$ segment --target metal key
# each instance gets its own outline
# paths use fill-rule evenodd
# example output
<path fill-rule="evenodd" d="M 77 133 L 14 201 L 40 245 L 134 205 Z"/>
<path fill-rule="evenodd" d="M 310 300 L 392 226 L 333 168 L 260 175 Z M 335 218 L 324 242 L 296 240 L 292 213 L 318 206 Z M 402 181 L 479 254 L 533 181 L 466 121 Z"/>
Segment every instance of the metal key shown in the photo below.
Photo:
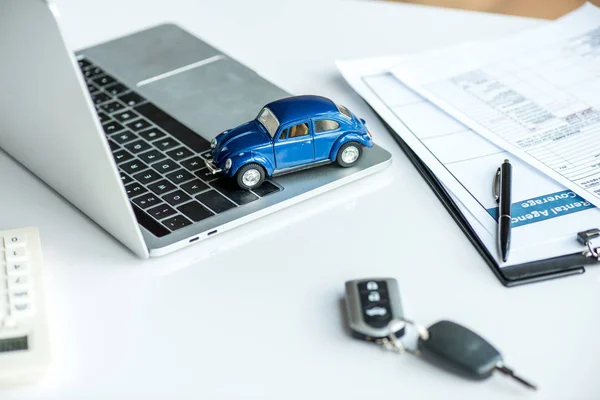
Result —
<path fill-rule="evenodd" d="M 345 297 L 347 320 L 353 336 L 357 338 L 385 345 L 388 343 L 388 336 L 390 332 L 388 325 L 393 319 L 401 320 L 403 316 L 402 308 L 397 281 L 392 278 L 372 278 L 366 279 L 353 280 L 345 282 Z M 393 331 L 396 338 L 402 337 L 404 333 L 404 324 Z"/>
<path fill-rule="evenodd" d="M 476 380 L 483 380 L 489 378 L 494 371 L 498 371 L 518 381 L 533 390 L 537 390 L 536 386 L 515 374 L 511 368 L 505 367 L 501 353 L 484 339 L 472 331 L 463 326 L 450 321 L 441 321 L 434 324 L 427 329 L 427 335 L 421 335 L 418 341 L 418 349 L 421 356 L 434 364 L 468 378 Z"/>

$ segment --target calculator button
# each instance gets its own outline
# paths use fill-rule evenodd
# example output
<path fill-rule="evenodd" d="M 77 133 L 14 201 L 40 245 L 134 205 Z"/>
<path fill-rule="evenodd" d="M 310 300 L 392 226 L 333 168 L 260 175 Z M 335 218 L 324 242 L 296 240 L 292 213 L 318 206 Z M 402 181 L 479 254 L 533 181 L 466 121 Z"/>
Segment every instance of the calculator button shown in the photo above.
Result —
<path fill-rule="evenodd" d="M 32 304 L 28 303 L 18 303 L 14 304 L 11 304 L 10 311 L 11 316 L 12 316 L 16 318 L 20 318 L 28 316 L 32 314 L 33 310 Z"/>
<path fill-rule="evenodd" d="M 8 285 L 9 289 L 13 290 L 17 290 L 19 288 L 27 287 L 29 283 L 29 277 L 26 275 L 16 275 L 12 276 L 8 276 Z"/>
<path fill-rule="evenodd" d="M 13 246 L 23 245 L 26 243 L 26 239 L 25 234 L 15 234 L 17 235 L 4 236 L 4 243 L 5 247 L 9 248 Z"/>
<path fill-rule="evenodd" d="M 29 302 L 31 298 L 31 294 L 28 288 L 21 288 L 21 289 L 17 289 L 10 292 L 9 295 L 9 302 L 12 303 L 20 303 Z"/>
<path fill-rule="evenodd" d="M 15 318 L 11 316 L 5 316 L 0 326 L 7 328 L 15 328 L 17 324 Z"/>
<path fill-rule="evenodd" d="M 13 261 L 25 259 L 27 256 L 26 250 L 24 246 L 16 246 L 18 247 L 14 247 L 8 248 L 6 250 L 6 259 L 8 262 Z"/>
<path fill-rule="evenodd" d="M 7 265 L 6 270 L 8 275 L 11 276 L 23 274 L 27 274 L 29 271 L 29 264 L 25 262 L 9 262 Z"/>

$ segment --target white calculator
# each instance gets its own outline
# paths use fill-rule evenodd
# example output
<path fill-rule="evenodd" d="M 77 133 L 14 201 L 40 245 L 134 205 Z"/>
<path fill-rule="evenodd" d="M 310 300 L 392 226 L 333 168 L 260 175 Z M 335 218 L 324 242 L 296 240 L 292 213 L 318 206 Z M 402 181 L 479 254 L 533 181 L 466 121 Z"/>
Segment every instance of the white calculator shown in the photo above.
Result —
<path fill-rule="evenodd" d="M 34 228 L 26 228 L 0 232 L 0 387 L 30 382 L 37 379 L 45 370 L 50 361 L 50 357 L 47 324 L 44 306 L 42 271 L 43 264 L 38 230 Z"/>

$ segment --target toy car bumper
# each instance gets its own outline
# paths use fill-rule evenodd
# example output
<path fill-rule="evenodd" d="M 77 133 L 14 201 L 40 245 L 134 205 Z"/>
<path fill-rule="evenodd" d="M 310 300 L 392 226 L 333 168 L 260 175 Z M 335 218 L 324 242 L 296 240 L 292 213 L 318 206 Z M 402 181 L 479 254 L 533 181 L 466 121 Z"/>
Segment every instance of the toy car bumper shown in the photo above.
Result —
<path fill-rule="evenodd" d="M 222 169 L 218 168 L 214 163 L 212 159 L 209 159 L 205 160 L 205 162 L 206 167 L 207 167 L 211 174 L 216 174 L 222 172 Z"/>

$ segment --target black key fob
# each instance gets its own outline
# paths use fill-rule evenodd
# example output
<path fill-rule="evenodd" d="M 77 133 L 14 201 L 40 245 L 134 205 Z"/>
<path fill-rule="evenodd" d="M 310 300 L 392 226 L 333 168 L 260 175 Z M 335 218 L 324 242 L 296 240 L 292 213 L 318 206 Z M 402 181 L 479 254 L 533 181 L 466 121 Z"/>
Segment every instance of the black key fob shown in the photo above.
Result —
<path fill-rule="evenodd" d="M 386 338 L 390 335 L 388 324 L 394 319 L 403 319 L 403 313 L 397 281 L 392 278 L 372 278 L 347 281 L 345 285 L 345 300 L 348 323 L 354 337 L 369 341 L 377 341 Z M 405 329 L 403 328 L 395 332 L 396 337 L 401 338 L 404 334 Z"/>

